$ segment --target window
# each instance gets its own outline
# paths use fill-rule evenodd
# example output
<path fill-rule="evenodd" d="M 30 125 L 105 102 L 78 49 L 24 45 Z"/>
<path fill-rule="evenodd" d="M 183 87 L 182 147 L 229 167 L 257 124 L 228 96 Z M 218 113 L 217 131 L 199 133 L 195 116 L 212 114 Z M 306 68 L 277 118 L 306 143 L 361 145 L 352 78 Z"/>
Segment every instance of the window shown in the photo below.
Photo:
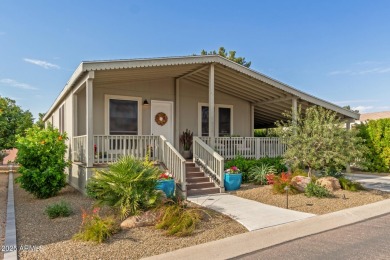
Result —
<path fill-rule="evenodd" d="M 59 131 L 62 135 L 65 131 L 65 105 L 63 104 L 59 109 Z"/>
<path fill-rule="evenodd" d="M 231 135 L 233 134 L 233 115 L 232 111 L 234 106 L 228 105 L 215 104 L 215 131 L 216 135 L 221 137 Z M 209 136 L 209 109 L 207 104 L 199 104 L 199 116 L 198 120 L 199 126 L 199 133 L 203 136 Z"/>
<path fill-rule="evenodd" d="M 140 128 L 141 128 L 141 119 L 140 112 L 141 114 L 140 103 L 140 98 L 136 98 L 119 96 L 106 96 L 106 104 L 108 109 L 107 114 L 107 118 L 108 122 L 107 126 L 108 128 L 106 132 L 110 135 L 137 135 L 142 132 Z"/>

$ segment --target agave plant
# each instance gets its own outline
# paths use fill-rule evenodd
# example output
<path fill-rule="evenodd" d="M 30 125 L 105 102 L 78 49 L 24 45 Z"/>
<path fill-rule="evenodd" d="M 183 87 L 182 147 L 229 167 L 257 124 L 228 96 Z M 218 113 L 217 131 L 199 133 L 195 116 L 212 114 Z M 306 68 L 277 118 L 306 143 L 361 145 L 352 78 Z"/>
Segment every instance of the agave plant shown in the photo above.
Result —
<path fill-rule="evenodd" d="M 125 218 L 130 215 L 137 214 L 140 210 L 149 208 L 155 205 L 158 201 L 159 197 L 157 192 L 155 189 L 157 183 L 157 179 L 160 172 L 158 168 L 147 164 L 143 161 L 130 156 L 124 156 L 115 163 L 109 166 L 109 168 L 105 170 L 98 170 L 90 179 L 87 185 L 87 193 L 91 196 L 97 199 L 97 205 L 107 205 L 112 207 L 118 211 L 121 218 Z"/>
<path fill-rule="evenodd" d="M 258 166 L 252 167 L 249 171 L 249 180 L 254 182 L 254 183 L 263 185 L 267 184 L 267 174 L 276 174 L 277 172 L 274 166 L 273 166 L 266 164 L 261 164 Z"/>

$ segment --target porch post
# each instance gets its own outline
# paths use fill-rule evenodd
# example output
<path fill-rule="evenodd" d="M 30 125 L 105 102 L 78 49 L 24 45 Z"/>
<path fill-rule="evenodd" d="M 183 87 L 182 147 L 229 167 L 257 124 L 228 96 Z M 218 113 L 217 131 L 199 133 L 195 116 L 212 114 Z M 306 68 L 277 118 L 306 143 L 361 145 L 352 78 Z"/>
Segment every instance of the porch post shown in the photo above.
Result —
<path fill-rule="evenodd" d="M 180 110 L 180 104 L 179 106 L 180 99 L 179 94 L 180 96 L 180 79 L 176 79 L 175 82 L 175 142 L 174 146 L 180 151 L 180 140 L 179 142 L 180 134 L 180 116 L 179 118 Z"/>
<path fill-rule="evenodd" d="M 292 99 L 292 119 L 294 124 L 296 123 L 297 119 L 297 99 L 298 98 L 294 97 Z"/>
<path fill-rule="evenodd" d="M 89 77 L 86 81 L 86 133 L 87 137 L 86 152 L 86 161 L 87 167 L 92 167 L 94 162 L 94 153 L 93 132 L 93 77 Z"/>
<path fill-rule="evenodd" d="M 215 96 L 214 87 L 214 64 L 211 64 L 209 70 L 209 129 L 210 145 L 213 149 L 215 146 L 215 102 L 214 94 Z"/>
<path fill-rule="evenodd" d="M 253 137 L 254 137 L 254 105 L 255 104 L 251 103 L 250 108 L 250 118 L 251 116 L 250 121 L 251 119 L 250 123 L 251 121 L 250 129 L 251 127 L 250 132 L 251 130 L 250 136 Z"/>

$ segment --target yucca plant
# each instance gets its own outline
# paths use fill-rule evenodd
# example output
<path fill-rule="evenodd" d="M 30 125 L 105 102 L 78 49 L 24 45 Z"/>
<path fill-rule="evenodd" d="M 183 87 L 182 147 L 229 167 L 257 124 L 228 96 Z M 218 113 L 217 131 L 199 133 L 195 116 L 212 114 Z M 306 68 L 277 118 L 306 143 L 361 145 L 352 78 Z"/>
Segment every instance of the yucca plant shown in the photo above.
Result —
<path fill-rule="evenodd" d="M 140 210 L 146 209 L 155 205 L 158 201 L 159 197 L 155 188 L 157 183 L 157 179 L 160 172 L 158 168 L 147 164 L 143 161 L 130 156 L 124 156 L 115 163 L 109 166 L 108 170 L 98 170 L 90 179 L 87 185 L 87 193 L 94 196 L 97 201 L 97 205 L 107 205 L 112 207 L 117 210 L 122 219 L 130 215 L 136 214 Z"/>
<path fill-rule="evenodd" d="M 259 166 L 255 166 L 250 169 L 249 172 L 249 178 L 251 182 L 252 180 L 255 184 L 259 184 L 264 185 L 268 183 L 267 180 L 267 174 L 275 174 L 278 172 L 277 171 L 274 166 L 273 166 L 266 164 L 260 164 Z"/>

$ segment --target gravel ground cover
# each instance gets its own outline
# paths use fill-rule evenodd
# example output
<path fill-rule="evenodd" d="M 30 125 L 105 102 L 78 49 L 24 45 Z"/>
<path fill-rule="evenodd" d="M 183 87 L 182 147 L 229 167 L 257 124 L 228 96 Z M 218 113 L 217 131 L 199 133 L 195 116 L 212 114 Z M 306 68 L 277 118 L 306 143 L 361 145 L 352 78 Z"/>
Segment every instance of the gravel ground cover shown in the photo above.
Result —
<path fill-rule="evenodd" d="M 5 236 L 6 213 L 7 198 L 8 186 L 8 173 L 0 173 L 0 248 L 3 248 L 4 244 Z M 0 250 L 0 259 L 4 259 L 4 254 L 3 250 Z"/>
<path fill-rule="evenodd" d="M 368 204 L 390 198 L 390 193 L 373 190 L 369 190 L 356 192 L 342 190 L 334 192 L 334 197 L 330 198 L 317 198 L 313 197 L 309 198 L 302 194 L 289 195 L 288 199 L 289 209 L 304 212 L 315 214 L 319 215 L 337 211 L 344 209 Z M 286 194 L 274 194 L 271 185 L 263 186 L 248 184 L 243 184 L 240 190 L 231 193 L 240 197 L 257 201 L 266 204 L 286 208 Z"/>
<path fill-rule="evenodd" d="M 81 208 L 90 209 L 93 204 L 92 200 L 82 195 L 72 187 L 68 186 L 61 191 L 59 195 L 53 198 L 42 200 L 35 199 L 16 184 L 14 189 L 15 195 L 17 230 L 18 247 L 22 246 L 26 249 L 18 252 L 19 259 L 137 259 L 166 252 L 239 234 L 247 231 L 242 225 L 224 215 L 213 212 L 208 221 L 202 221 L 199 228 L 193 236 L 181 238 L 163 236 L 163 231 L 157 230 L 153 227 L 143 227 L 120 231 L 105 243 L 99 245 L 91 243 L 72 241 L 72 237 L 79 229 L 81 221 Z M 47 205 L 62 200 L 69 202 L 75 212 L 69 217 L 50 220 L 43 212 Z"/>

